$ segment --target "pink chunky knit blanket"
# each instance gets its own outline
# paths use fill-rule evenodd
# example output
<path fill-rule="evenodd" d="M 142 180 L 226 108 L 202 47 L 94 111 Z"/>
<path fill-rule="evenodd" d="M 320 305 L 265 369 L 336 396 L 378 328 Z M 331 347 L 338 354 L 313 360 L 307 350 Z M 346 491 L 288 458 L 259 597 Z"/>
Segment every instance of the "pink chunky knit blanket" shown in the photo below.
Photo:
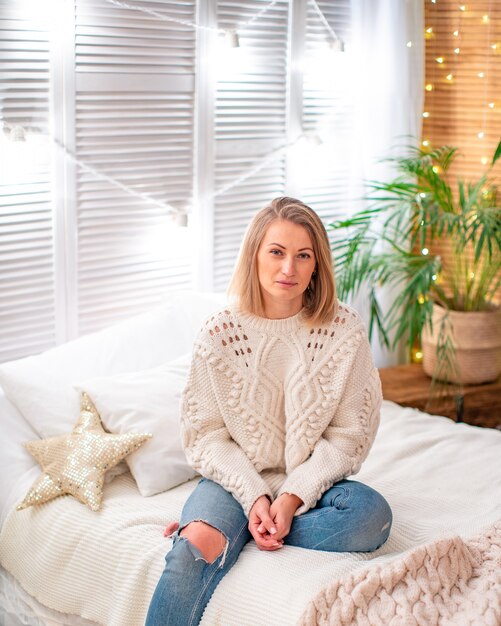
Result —
<path fill-rule="evenodd" d="M 501 520 L 481 534 L 469 539 L 463 539 L 458 536 L 440 539 L 413 549 L 402 557 L 388 563 L 363 569 L 334 582 L 322 590 L 308 606 L 301 619 L 299 626 L 501 626 Z"/>

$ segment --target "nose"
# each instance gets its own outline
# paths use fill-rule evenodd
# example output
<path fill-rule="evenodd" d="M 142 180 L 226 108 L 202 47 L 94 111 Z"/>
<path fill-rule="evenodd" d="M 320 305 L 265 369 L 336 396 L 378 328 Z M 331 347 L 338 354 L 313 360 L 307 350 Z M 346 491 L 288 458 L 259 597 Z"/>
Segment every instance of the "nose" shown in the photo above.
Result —
<path fill-rule="evenodd" d="M 293 258 L 285 257 L 282 264 L 282 272 L 285 276 L 289 277 L 294 275 L 295 273 L 295 265 L 294 260 Z"/>

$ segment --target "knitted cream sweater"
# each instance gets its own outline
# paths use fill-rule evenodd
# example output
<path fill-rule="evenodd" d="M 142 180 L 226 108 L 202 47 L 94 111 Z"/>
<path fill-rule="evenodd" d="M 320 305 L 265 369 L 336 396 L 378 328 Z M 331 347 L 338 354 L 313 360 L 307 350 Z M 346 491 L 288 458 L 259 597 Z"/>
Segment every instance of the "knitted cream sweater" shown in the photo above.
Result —
<path fill-rule="evenodd" d="M 340 303 L 335 319 L 330 323 L 312 328 L 306 325 L 302 313 L 285 319 L 265 319 L 241 312 L 236 306 L 231 306 L 208 319 L 195 341 L 192 367 L 182 401 L 182 425 L 183 443 L 188 460 L 200 474 L 220 484 L 238 500 L 247 514 L 258 497 L 267 495 L 273 498 L 284 492 L 296 494 L 305 502 L 295 513 L 300 514 L 315 506 L 316 502 L 333 483 L 357 472 L 368 453 L 376 433 L 382 396 L 378 373 L 373 363 L 364 325 L 358 314 L 350 307 Z"/>

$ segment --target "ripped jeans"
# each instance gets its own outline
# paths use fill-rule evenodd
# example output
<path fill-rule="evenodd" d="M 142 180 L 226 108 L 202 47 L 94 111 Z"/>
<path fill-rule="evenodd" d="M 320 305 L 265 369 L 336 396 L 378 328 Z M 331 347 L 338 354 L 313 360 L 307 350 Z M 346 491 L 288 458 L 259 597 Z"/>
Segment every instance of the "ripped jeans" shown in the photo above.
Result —
<path fill-rule="evenodd" d="M 203 477 L 185 504 L 181 517 L 179 531 L 175 534 L 172 548 L 165 557 L 166 565 L 153 596 L 146 620 L 146 626 L 195 626 L 199 624 L 205 607 L 219 582 L 235 563 L 242 549 L 252 537 L 248 529 L 248 520 L 240 505 L 230 493 L 213 481 Z M 373 489 L 356 481 L 342 480 L 325 492 L 314 508 L 301 515 L 294 517 L 290 532 L 284 539 L 284 550 L 287 545 L 317 550 L 337 552 L 373 552 L 387 540 L 390 531 L 392 519 L 391 509 L 385 499 Z M 205 560 L 198 549 L 178 533 L 192 521 L 203 521 L 220 531 L 228 541 L 222 552 L 211 564 Z"/>

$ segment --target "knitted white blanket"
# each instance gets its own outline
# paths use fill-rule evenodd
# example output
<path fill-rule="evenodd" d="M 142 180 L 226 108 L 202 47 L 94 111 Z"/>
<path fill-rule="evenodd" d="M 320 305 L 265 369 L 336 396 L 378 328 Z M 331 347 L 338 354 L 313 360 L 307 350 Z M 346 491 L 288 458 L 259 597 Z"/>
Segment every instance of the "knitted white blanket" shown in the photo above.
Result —
<path fill-rule="evenodd" d="M 385 402 L 381 425 L 374 447 L 357 478 L 381 491 L 391 504 L 395 518 L 388 542 L 374 553 L 331 553 L 288 547 L 274 553 L 260 552 L 252 542 L 246 546 L 232 571 L 224 577 L 207 606 L 200 626 L 268 626 L 369 624 L 373 626 L 408 626 L 417 624 L 452 626 L 501 624 L 500 525 L 492 527 L 501 517 L 501 432 L 456 425 L 445 418 L 435 418 Z M 142 626 L 153 590 L 164 566 L 163 558 L 171 543 L 162 534 L 166 523 L 179 517 L 182 507 L 196 481 L 148 498 L 141 497 L 130 474 L 123 474 L 106 486 L 103 507 L 97 514 L 70 497 L 59 498 L 39 507 L 10 512 L 0 532 L 0 563 L 28 593 L 45 606 L 68 615 L 77 615 L 104 626 Z M 28 475 L 17 496 L 21 499 L 36 476 Z M 77 622 L 54 619 L 54 623 L 73 624 Z"/>
<path fill-rule="evenodd" d="M 332 583 L 322 590 L 308 606 L 300 621 L 300 626 L 376 626 L 380 625 L 403 626 L 419 625 L 464 626 L 474 625 L 497 626 L 501 623 L 501 520 L 482 534 L 468 540 L 457 537 L 445 538 L 417 548 L 400 558 L 384 566 L 369 567 Z"/>

